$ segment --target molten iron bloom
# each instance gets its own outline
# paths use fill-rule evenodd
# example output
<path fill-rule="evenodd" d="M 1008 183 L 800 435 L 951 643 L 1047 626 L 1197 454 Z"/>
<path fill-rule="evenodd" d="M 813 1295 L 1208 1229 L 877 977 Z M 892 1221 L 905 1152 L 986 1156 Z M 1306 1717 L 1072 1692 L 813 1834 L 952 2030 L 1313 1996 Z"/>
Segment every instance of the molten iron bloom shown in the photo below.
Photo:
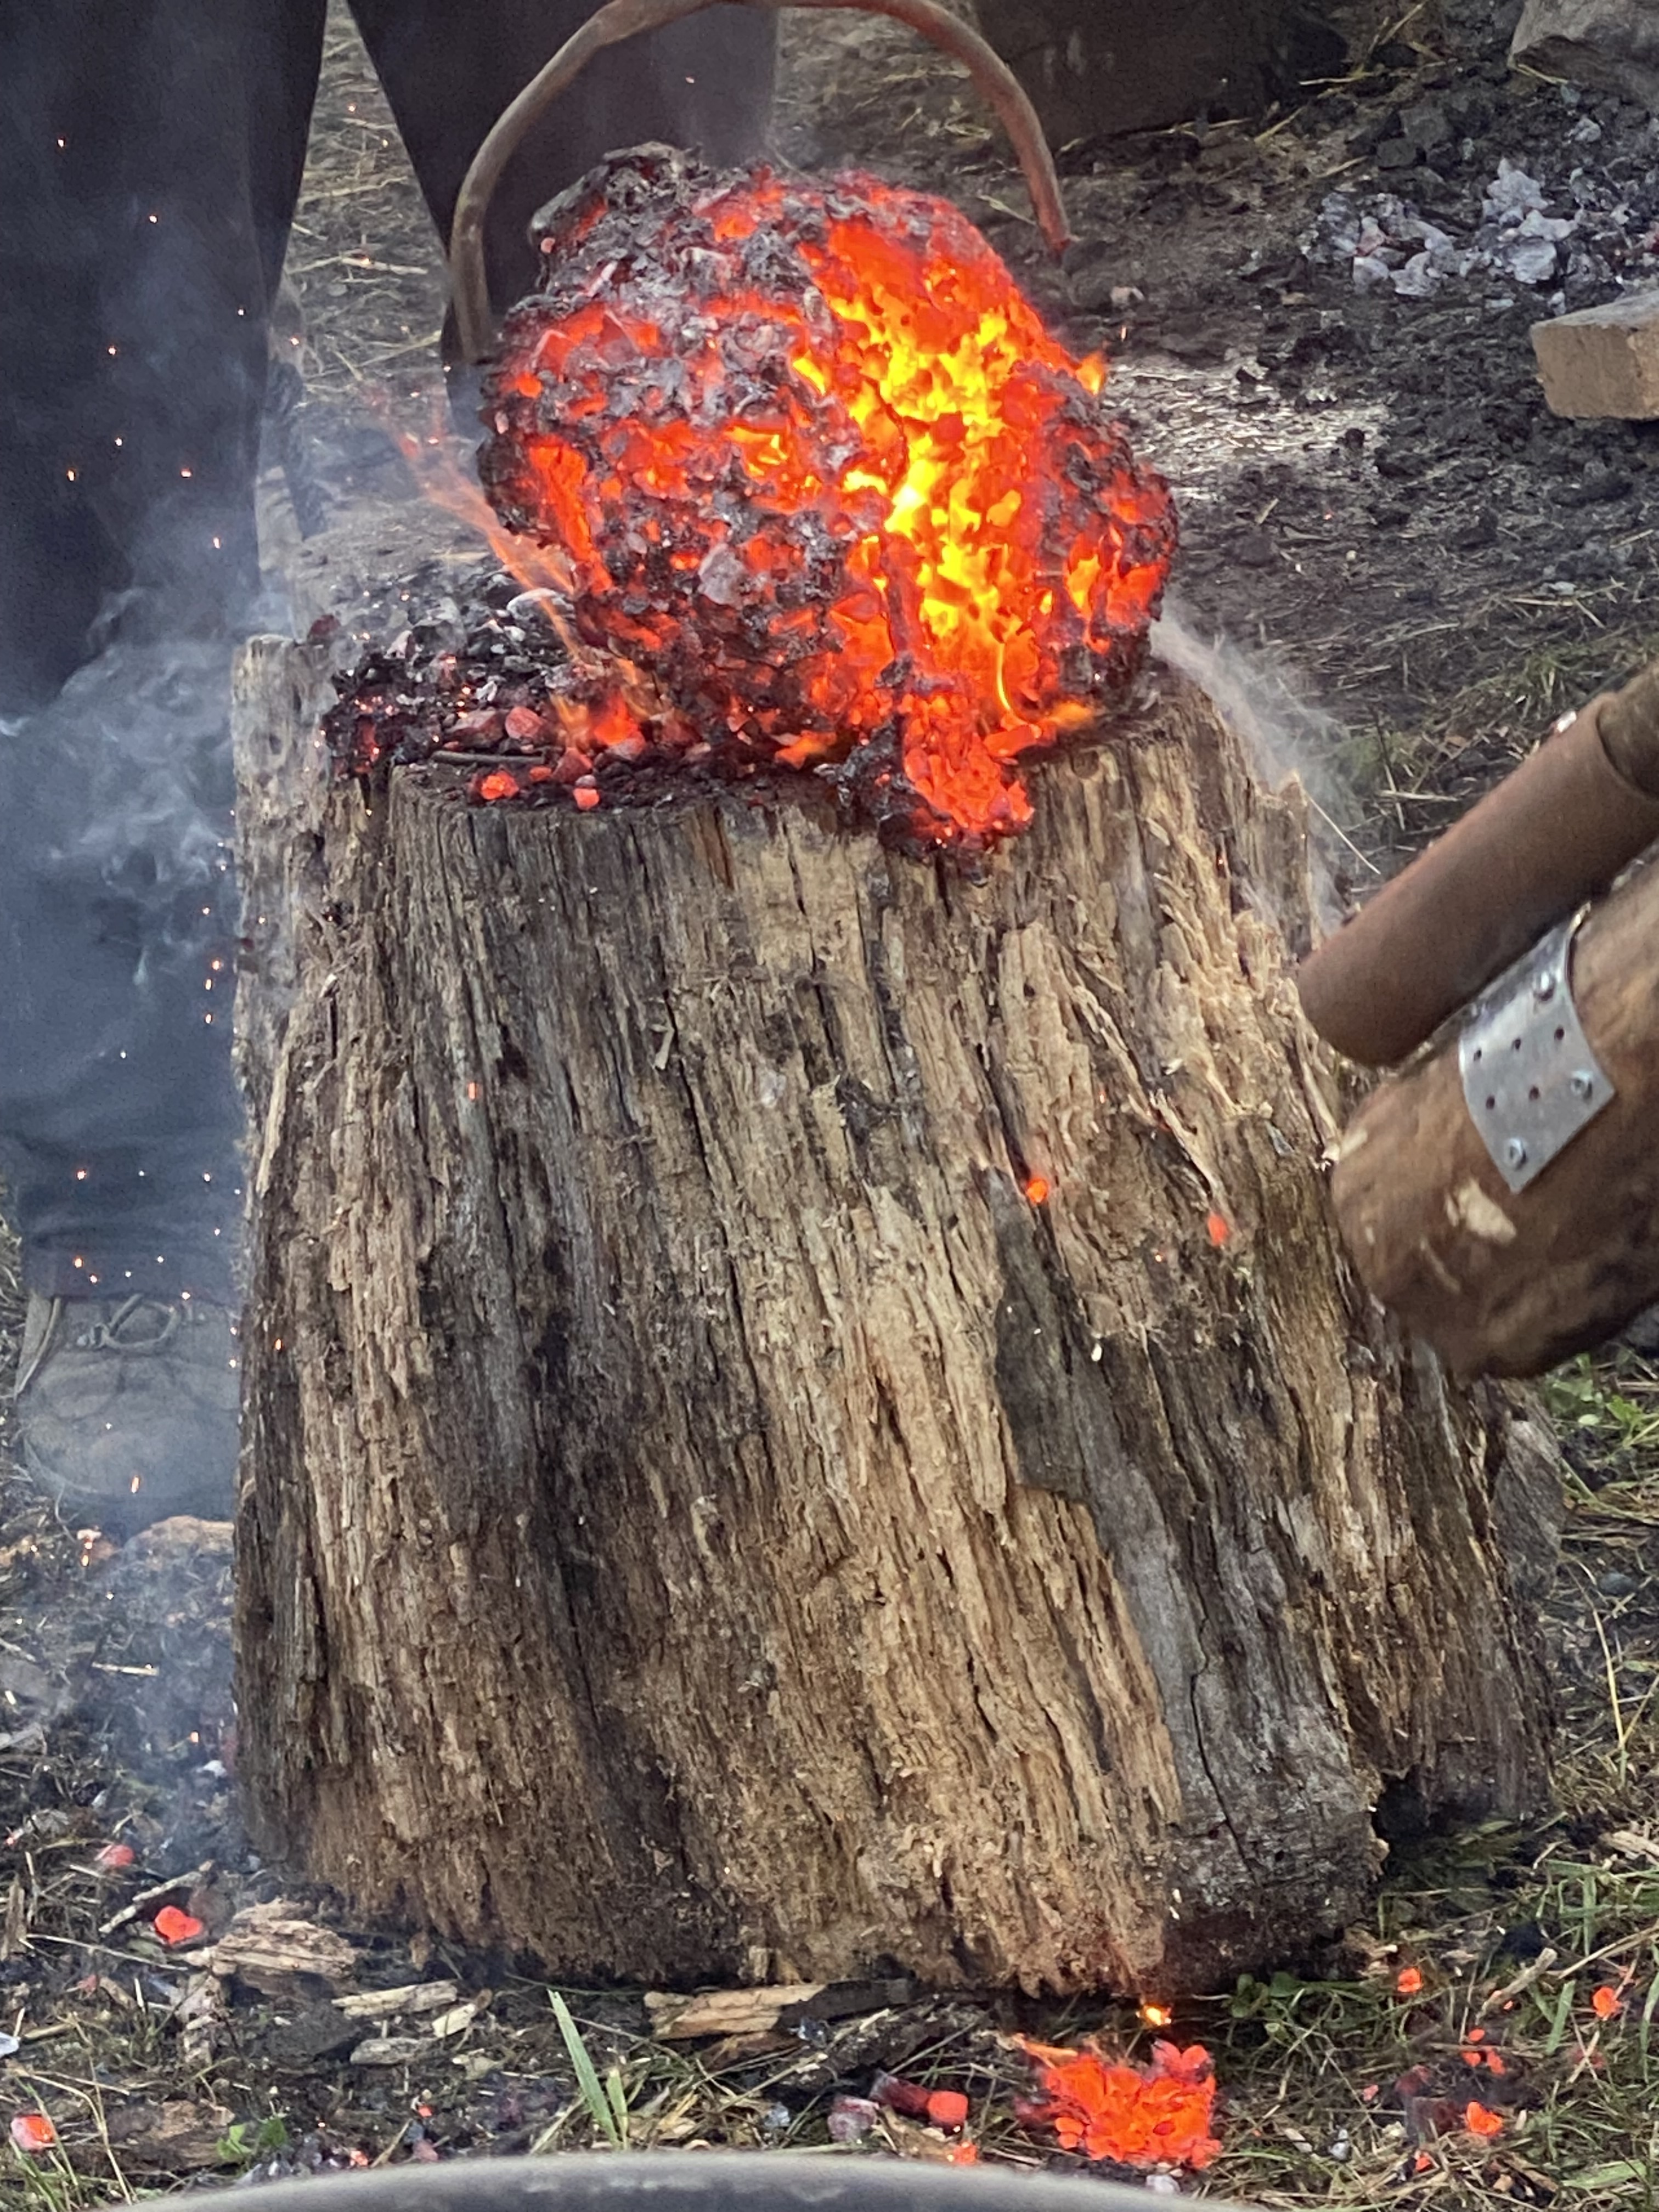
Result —
<path fill-rule="evenodd" d="M 1031 808 L 1015 763 L 1091 718 L 1136 667 L 1173 551 L 1176 528 L 1166 485 L 1137 463 L 1099 398 L 1100 364 L 1076 362 L 1051 338 L 984 239 L 947 204 L 854 175 L 823 185 L 714 173 L 663 149 L 614 157 L 551 208 L 543 238 L 547 289 L 510 316 L 486 398 L 482 477 L 501 518 L 564 561 L 578 636 L 629 664 L 619 734 L 685 750 L 707 745 L 729 773 L 775 764 L 830 773 L 869 814 L 925 842 L 985 843 L 1024 824 Z"/>

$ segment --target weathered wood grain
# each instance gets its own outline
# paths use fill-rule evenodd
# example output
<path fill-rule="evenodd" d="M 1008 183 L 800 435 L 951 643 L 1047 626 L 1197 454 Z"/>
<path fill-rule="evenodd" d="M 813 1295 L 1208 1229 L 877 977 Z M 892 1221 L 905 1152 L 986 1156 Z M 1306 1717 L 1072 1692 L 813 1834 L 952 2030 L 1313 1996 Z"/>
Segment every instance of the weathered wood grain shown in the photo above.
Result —
<path fill-rule="evenodd" d="M 648 1981 L 837 1979 L 872 1969 L 1060 1990 L 1208 1983 L 1298 1947 L 1359 1906 L 1380 1858 L 1372 1808 L 1511 1814 L 1539 1799 L 1547 1699 L 1512 1568 L 1548 1507 L 1549 1457 L 1497 1398 L 1448 1392 L 1431 1359 L 1405 1355 L 1340 1259 L 1325 1201 L 1332 1079 L 1286 973 L 1309 923 L 1300 795 L 1265 793 L 1203 696 L 1161 672 L 1118 736 L 1041 771 L 1037 824 L 970 884 L 801 809 L 722 799 L 584 817 L 465 808 L 403 774 L 372 810 L 355 787 L 328 793 L 257 1178 L 238 1601 L 246 1778 L 262 1840 L 357 1899 L 464 1938 L 524 1945 L 556 1971 Z"/>

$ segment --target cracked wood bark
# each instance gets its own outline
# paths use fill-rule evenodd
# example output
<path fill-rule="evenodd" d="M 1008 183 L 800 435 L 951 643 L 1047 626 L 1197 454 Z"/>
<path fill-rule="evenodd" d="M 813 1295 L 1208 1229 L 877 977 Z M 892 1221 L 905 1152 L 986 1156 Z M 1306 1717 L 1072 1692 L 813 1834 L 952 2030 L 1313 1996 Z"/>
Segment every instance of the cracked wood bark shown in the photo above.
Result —
<path fill-rule="evenodd" d="M 1360 1905 L 1379 1858 L 1371 1814 L 1513 1813 L 1538 1799 L 1546 1700 L 1526 1619 L 1550 1463 L 1528 1425 L 1401 1352 L 1343 1266 L 1328 1218 L 1322 1160 L 1334 1130 L 1329 1072 L 1294 1002 L 1285 948 L 1309 927 L 1299 797 L 1266 793 L 1205 697 L 1159 671 L 1119 737 L 1042 770 L 1036 825 L 971 884 L 801 809 L 704 799 L 673 811 L 556 815 L 466 809 L 404 772 L 371 810 L 353 787 L 328 790 L 300 881 L 291 997 L 257 1136 L 238 1626 L 246 1782 L 262 1840 L 357 1899 L 464 1939 L 522 1945 L 564 1975 L 829 1979 L 893 1963 L 933 1981 L 1175 1989 L 1289 1953 Z"/>

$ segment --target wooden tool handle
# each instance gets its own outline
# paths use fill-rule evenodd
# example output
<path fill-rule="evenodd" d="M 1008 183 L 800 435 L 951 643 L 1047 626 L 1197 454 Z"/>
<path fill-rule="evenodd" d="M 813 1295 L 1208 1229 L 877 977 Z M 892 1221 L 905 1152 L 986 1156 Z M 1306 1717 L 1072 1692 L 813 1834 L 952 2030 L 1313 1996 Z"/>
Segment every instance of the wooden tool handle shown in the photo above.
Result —
<path fill-rule="evenodd" d="M 1304 1010 L 1318 1032 L 1346 1055 L 1368 1066 L 1389 1066 L 1405 1059 L 1551 927 L 1609 884 L 1659 836 L 1659 770 L 1651 795 L 1620 772 L 1602 741 L 1601 716 L 1625 698 L 1594 700 L 1565 730 L 1550 738 L 1305 961 L 1296 977 Z M 1641 718 L 1627 708 L 1620 727 L 1637 732 Z M 1653 749 L 1656 715 L 1644 742 Z"/>
<path fill-rule="evenodd" d="M 1600 734 L 1608 758 L 1621 775 L 1641 792 L 1659 799 L 1659 661 L 1655 661 L 1601 704 L 1599 719 Z"/>
<path fill-rule="evenodd" d="M 1659 1296 L 1659 1159 L 1652 1138 L 1659 1103 L 1659 1032 L 1654 945 L 1659 942 L 1659 866 L 1634 870 L 1613 896 L 1595 908 L 1575 939 L 1571 984 L 1577 1012 L 1596 1059 L 1615 1087 L 1612 1102 L 1519 1194 L 1509 1190 L 1468 1109 L 1455 1042 L 1378 1085 L 1340 1141 L 1332 1185 L 1332 1202 L 1346 1243 L 1369 1290 L 1457 1373 L 1529 1376 L 1604 1339 Z"/>

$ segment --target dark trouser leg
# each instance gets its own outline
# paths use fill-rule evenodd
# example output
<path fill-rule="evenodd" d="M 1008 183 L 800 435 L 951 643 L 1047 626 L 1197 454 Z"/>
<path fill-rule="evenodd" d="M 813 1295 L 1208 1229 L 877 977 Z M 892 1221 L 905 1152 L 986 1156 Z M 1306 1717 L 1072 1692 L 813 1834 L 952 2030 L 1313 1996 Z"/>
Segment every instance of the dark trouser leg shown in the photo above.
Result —
<path fill-rule="evenodd" d="M 258 580 L 252 498 L 266 362 L 265 318 L 298 186 L 321 40 L 323 0 L 0 1 L 0 1164 L 22 1233 L 29 1286 L 47 1292 L 194 1290 L 224 1300 L 236 1219 L 238 1106 L 229 1073 L 227 683 L 231 639 L 246 620 Z"/>
<path fill-rule="evenodd" d="M 492 295 L 503 307 L 532 289 L 536 267 L 526 229 L 532 213 L 609 151 L 654 139 L 701 150 L 718 165 L 747 160 L 758 149 L 769 118 L 775 63 L 775 18 L 761 9 L 718 6 L 679 23 L 601 52 L 527 138 L 504 174 L 492 206 L 486 241 Z M 353 0 L 354 12 L 388 96 L 436 225 L 446 241 L 465 169 L 491 125 L 549 58 L 593 10 L 593 0 L 498 0 L 458 8 L 452 0 Z"/>

